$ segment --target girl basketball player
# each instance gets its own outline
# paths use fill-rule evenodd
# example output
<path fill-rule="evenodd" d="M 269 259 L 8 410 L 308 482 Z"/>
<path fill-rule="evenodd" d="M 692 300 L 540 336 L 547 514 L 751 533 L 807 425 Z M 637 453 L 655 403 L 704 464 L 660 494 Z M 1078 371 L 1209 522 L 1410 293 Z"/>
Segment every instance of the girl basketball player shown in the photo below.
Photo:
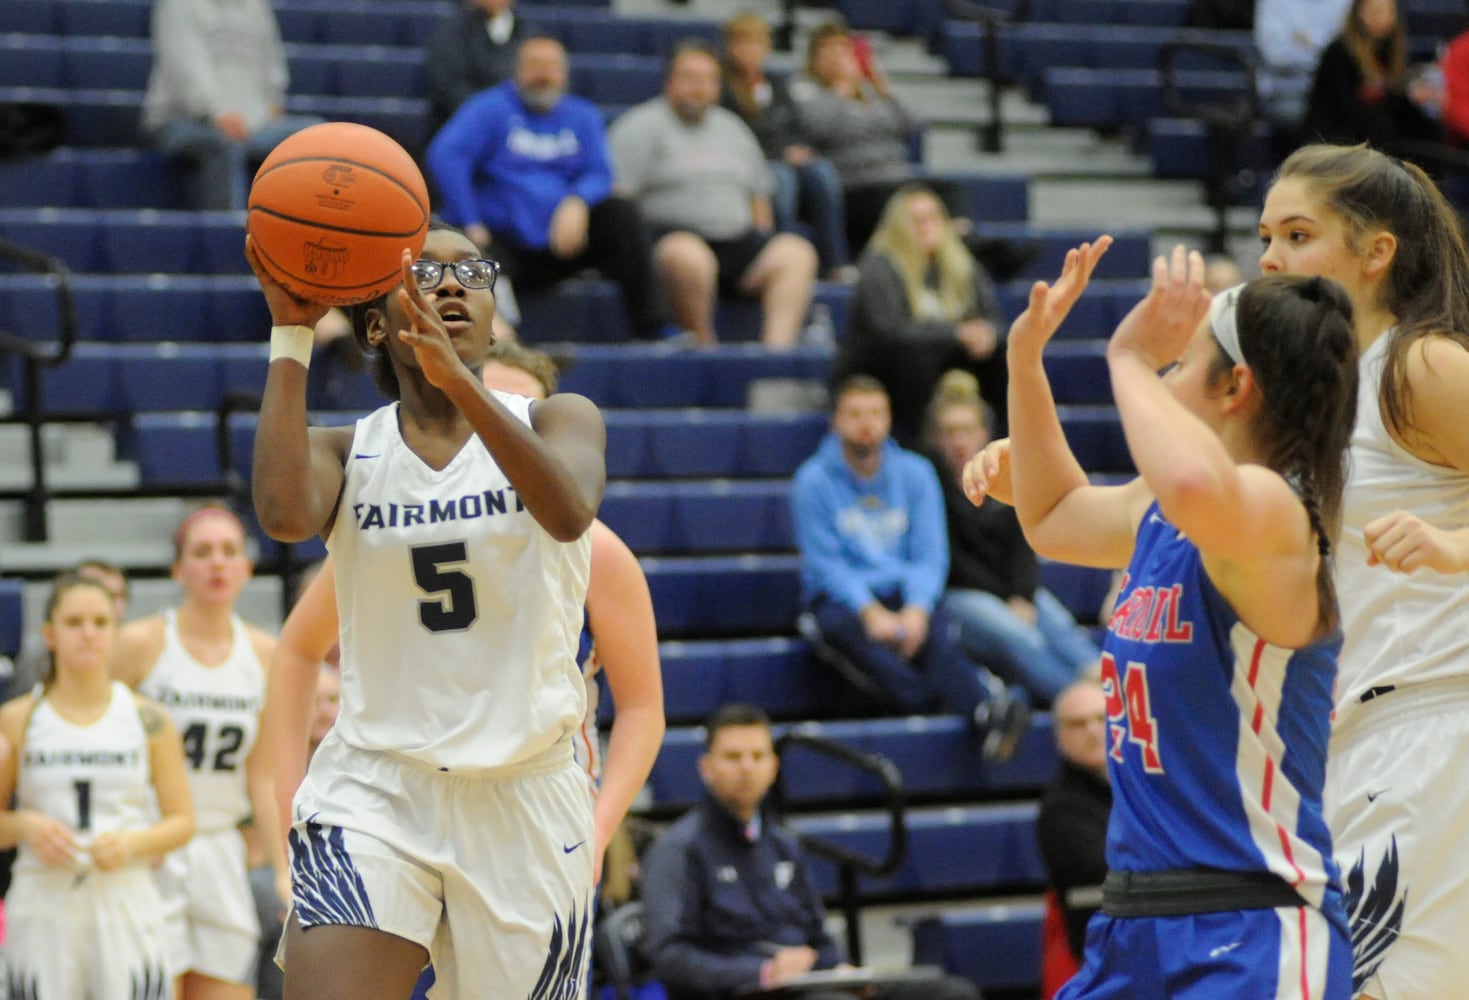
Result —
<path fill-rule="evenodd" d="M 1469 258 L 1456 214 L 1421 170 L 1364 147 L 1309 146 L 1288 157 L 1269 191 L 1260 221 L 1265 273 L 1328 275 L 1341 283 L 1353 302 L 1362 376 L 1336 571 L 1345 638 L 1340 661 L 1326 800 L 1327 815 L 1347 888 L 1356 957 L 1354 984 L 1360 996 L 1378 999 L 1460 995 L 1469 976 L 1469 951 L 1461 946 L 1469 917 L 1469 870 L 1458 855 L 1469 828 L 1469 784 L 1461 778 L 1461 763 L 1469 754 L 1469 590 L 1461 573 L 1469 566 L 1469 425 L 1463 415 L 1469 393 Z"/>
<path fill-rule="evenodd" d="M 1179 250 L 1155 263 L 1152 292 L 1120 323 L 1107 349 L 1113 391 L 1139 478 L 1121 487 L 1092 487 L 1067 446 L 1042 365 L 1042 350 L 1082 290 L 1110 239 L 1072 251 L 1054 289 L 1038 282 L 1009 336 L 1010 442 L 989 445 L 967 468 L 973 497 L 1011 495 L 1033 547 L 1050 558 L 1128 570 L 1102 647 L 1114 808 L 1109 826 L 1102 912 L 1089 925 L 1083 967 L 1059 998 L 1348 997 L 1351 957 L 1339 880 L 1320 804 L 1336 651 L 1340 641 L 1328 554 L 1338 523 L 1346 444 L 1356 399 L 1356 363 L 1349 304 L 1339 287 L 1320 279 L 1268 278 L 1207 298 L 1202 257 Z"/>
<path fill-rule="evenodd" d="M 356 310 L 358 340 L 374 355 L 374 374 L 393 402 L 350 427 L 307 429 L 305 392 L 312 326 L 326 307 L 294 299 L 264 272 L 250 243 L 246 248 L 276 323 L 256 445 L 253 487 L 258 518 L 272 537 L 298 541 L 320 532 L 335 559 L 343 683 L 339 721 L 313 756 L 296 800 L 291 838 L 294 899 L 284 946 L 286 1000 L 405 998 L 430 956 L 438 974 L 435 997 L 576 997 L 586 985 L 593 863 L 592 795 L 572 753 L 572 737 L 584 716 L 585 688 L 575 656 L 588 580 L 589 529 L 603 490 L 605 433 L 599 412 L 585 397 L 561 393 L 542 402 L 485 390 L 478 372 L 492 339 L 495 267 L 458 231 L 433 226 L 418 260 L 405 252 L 399 289 Z"/>
<path fill-rule="evenodd" d="M 110 678 L 108 667 L 117 628 L 113 600 L 103 583 L 67 573 L 56 580 L 46 606 L 42 635 L 51 659 L 49 676 L 33 691 L 0 707 L 0 730 L 9 751 L 0 760 L 0 802 L 16 804 L 0 813 L 0 847 L 20 845 L 6 902 L 9 996 L 44 1000 L 170 1000 L 173 988 L 161 900 L 149 862 L 186 843 L 195 829 L 180 735 L 160 706 Z"/>
<path fill-rule="evenodd" d="M 223 506 L 207 505 L 189 514 L 175 531 L 173 577 L 184 593 L 178 607 L 129 623 L 120 631 L 112 674 L 162 704 L 182 734 L 198 833 L 184 850 L 171 854 L 158 874 L 167 906 L 174 968 L 180 975 L 178 1000 L 249 1000 L 253 995 L 260 929 L 248 877 L 245 846 L 239 825 L 253 814 L 277 874 L 278 891 L 288 894 L 284 852 L 277 830 L 271 768 L 256 740 L 265 692 L 265 668 L 273 651 L 274 639 L 238 618 L 234 605 L 252 573 L 243 524 Z"/>

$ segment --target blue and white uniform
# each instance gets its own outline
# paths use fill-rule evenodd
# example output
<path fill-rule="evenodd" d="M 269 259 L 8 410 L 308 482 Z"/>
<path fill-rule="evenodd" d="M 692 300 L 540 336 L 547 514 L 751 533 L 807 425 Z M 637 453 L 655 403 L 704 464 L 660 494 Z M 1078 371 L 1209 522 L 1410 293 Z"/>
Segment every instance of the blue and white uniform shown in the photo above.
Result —
<path fill-rule="evenodd" d="M 41 1000 L 166 1000 L 172 993 L 163 905 L 148 864 L 142 861 L 105 872 L 92 868 L 88 848 L 96 835 L 150 827 L 157 813 L 148 740 L 132 690 L 114 681 L 110 705 L 98 720 L 82 726 L 60 717 L 43 693 L 31 713 L 19 753 L 15 806 L 65 822 L 82 848 L 72 868 L 48 868 L 25 843 L 20 844 L 6 901 L 9 996 Z"/>
<path fill-rule="evenodd" d="M 442 469 L 430 468 L 403 442 L 394 403 L 356 424 L 336 519 L 328 544 L 335 561 L 343 692 L 339 719 L 313 757 L 295 800 L 291 846 L 295 911 L 302 926 L 347 925 L 378 928 L 428 948 L 437 974 L 434 997 L 575 997 L 584 988 L 589 946 L 593 854 L 592 797 L 571 745 L 585 714 L 586 688 L 576 656 L 589 574 L 590 539 L 559 543 L 535 521 L 477 435 Z M 495 393 L 517 418 L 529 423 L 530 399 Z"/>
<path fill-rule="evenodd" d="M 1364 526 L 1380 517 L 1405 509 L 1436 528 L 1451 532 L 1469 526 L 1469 474 L 1420 460 L 1394 441 L 1383 420 L 1378 397 L 1390 336 L 1384 333 L 1361 355 L 1359 394 L 1336 571 L 1345 634 L 1329 760 L 1326 812 L 1345 882 L 1355 950 L 1357 988 L 1379 998 L 1457 996 L 1469 981 L 1469 950 L 1464 947 L 1465 928 L 1469 928 L 1469 872 L 1460 853 L 1469 837 L 1469 783 L 1462 779 L 1463 760 L 1469 759 L 1469 589 L 1463 575 L 1420 569 L 1405 575 L 1368 562 Z"/>
<path fill-rule="evenodd" d="M 248 877 L 245 845 L 239 826 L 251 813 L 244 765 L 256 743 L 265 691 L 265 672 L 243 620 L 232 616 L 232 644 L 224 661 L 212 666 L 198 661 L 183 644 L 173 609 L 163 611 L 164 647 L 138 689 L 168 711 L 182 737 L 196 824 L 195 837 L 167 857 L 157 876 L 168 911 L 171 959 L 177 973 L 192 971 L 221 981 L 255 984 L 260 926 Z"/>
<path fill-rule="evenodd" d="M 1233 873 L 1291 887 L 1302 901 L 1299 906 L 1141 917 L 1095 916 L 1088 928 L 1085 965 L 1059 996 L 1063 998 L 1347 998 L 1351 960 L 1339 880 L 1321 807 L 1336 652 L 1340 639 L 1334 635 L 1298 651 L 1271 645 L 1251 632 L 1208 579 L 1198 549 L 1165 518 L 1155 501 L 1143 518 L 1132 560 L 1104 641 L 1103 682 L 1108 698 L 1109 767 L 1115 800 L 1106 844 L 1109 869 L 1120 874 L 1198 871 Z"/>

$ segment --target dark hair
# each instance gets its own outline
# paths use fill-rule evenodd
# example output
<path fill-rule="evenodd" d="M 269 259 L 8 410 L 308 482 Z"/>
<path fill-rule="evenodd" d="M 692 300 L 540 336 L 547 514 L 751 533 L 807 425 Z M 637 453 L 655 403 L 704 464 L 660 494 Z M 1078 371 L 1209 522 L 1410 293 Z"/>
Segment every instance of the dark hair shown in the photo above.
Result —
<path fill-rule="evenodd" d="M 723 63 L 718 54 L 707 39 L 697 36 L 688 36 L 675 41 L 667 52 L 664 63 L 663 84 L 667 84 L 671 78 L 675 64 L 685 54 L 702 54 L 713 60 L 717 67 L 722 67 Z"/>
<path fill-rule="evenodd" d="M 1331 569 L 1331 545 L 1340 531 L 1342 495 L 1347 471 L 1347 448 L 1356 417 L 1358 368 L 1350 298 L 1338 283 L 1321 277 L 1273 276 L 1252 281 L 1241 290 L 1235 312 L 1241 352 L 1260 391 L 1262 401 L 1252 429 L 1266 465 L 1286 478 L 1300 496 L 1318 540 L 1321 557 L 1317 578 L 1318 624 L 1324 631 L 1337 625 L 1338 611 Z M 1232 371 L 1234 363 L 1221 349 L 1207 371 L 1210 386 Z"/>
<path fill-rule="evenodd" d="M 727 728 L 751 726 L 761 726 L 769 730 L 772 722 L 765 711 L 756 705 L 745 703 L 728 703 L 717 708 L 708 718 L 705 723 L 705 750 L 712 748 L 715 738 L 720 731 Z"/>
<path fill-rule="evenodd" d="M 858 373 L 847 376 L 840 381 L 831 395 L 831 403 L 834 411 L 845 396 L 852 393 L 876 393 L 888 398 L 889 394 L 884 384 L 873 376 L 862 373 Z"/>
<path fill-rule="evenodd" d="M 369 359 L 371 372 L 375 385 L 383 395 L 392 400 L 399 400 L 401 396 L 401 387 L 388 350 L 371 345 L 367 338 L 368 316 L 373 311 L 386 312 L 388 297 L 396 292 L 399 285 L 375 299 L 348 307 L 348 313 L 354 342 L 363 355 Z M 429 233 L 443 231 L 465 236 L 463 229 L 436 217 L 431 219 L 428 228 Z"/>
<path fill-rule="evenodd" d="M 69 570 L 54 577 L 43 611 L 43 622 L 51 623 L 57 608 L 63 597 L 72 590 L 82 587 L 95 589 L 104 596 L 110 613 L 114 605 L 112 595 L 101 581 L 94 578 L 81 575 L 74 570 Z M 55 661 L 54 652 L 48 648 L 39 679 L 43 689 L 49 689 L 55 681 Z"/>
<path fill-rule="evenodd" d="M 1293 176 L 1313 186 L 1346 224 L 1350 248 L 1373 230 L 1385 230 L 1396 237 L 1397 245 L 1385 286 L 1383 306 L 1395 317 L 1378 394 L 1389 427 L 1400 435 L 1412 428 L 1409 391 L 1403 362 L 1412 344 L 1428 335 L 1443 335 L 1469 351 L 1469 255 L 1457 214 L 1426 174 L 1418 166 L 1393 159 L 1364 145 L 1338 146 L 1317 144 L 1302 147 L 1283 161 L 1275 181 Z"/>

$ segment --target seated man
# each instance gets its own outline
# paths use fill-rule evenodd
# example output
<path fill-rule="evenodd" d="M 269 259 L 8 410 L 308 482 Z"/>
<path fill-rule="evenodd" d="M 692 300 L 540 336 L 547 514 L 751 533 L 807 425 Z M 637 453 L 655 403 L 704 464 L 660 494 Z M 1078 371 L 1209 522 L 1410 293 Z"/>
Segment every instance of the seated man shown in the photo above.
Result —
<path fill-rule="evenodd" d="M 770 175 L 758 141 L 737 115 L 717 105 L 720 94 L 720 64 L 707 43 L 696 39 L 680 43 L 669 58 L 663 95 L 632 108 L 614 123 L 609 134 L 619 187 L 638 200 L 644 217 L 655 230 L 654 260 L 672 307 L 674 321 L 702 345 L 715 344 L 714 313 L 716 291 L 760 298 L 764 311 L 762 341 L 773 348 L 794 345 L 812 295 L 818 257 L 810 243 L 793 233 L 773 234 Z"/>
<path fill-rule="evenodd" d="M 880 382 L 867 375 L 854 375 L 836 388 L 831 434 L 796 473 L 792 490 L 793 522 L 801 555 L 802 598 L 826 643 L 878 686 L 894 707 L 914 714 L 942 708 L 972 718 L 984 735 L 983 754 L 987 760 L 1007 760 L 1028 725 L 1029 708 L 1022 690 L 1006 687 L 987 670 L 970 661 L 958 646 L 953 625 L 937 604 L 943 592 L 949 564 L 949 548 L 941 489 L 933 466 L 922 457 L 898 446 L 890 437 L 891 417 L 887 393 Z"/>
<path fill-rule="evenodd" d="M 719 708 L 706 724 L 706 749 L 698 763 L 707 798 L 673 825 L 652 845 L 643 862 L 643 897 L 648 900 L 646 950 L 671 1000 L 723 1000 L 780 985 L 807 972 L 840 968 L 844 957 L 824 927 L 824 908 L 806 866 L 799 840 L 762 807 L 778 771 L 768 716 L 754 705 L 730 704 Z M 946 976 L 880 986 L 870 993 L 857 987 L 801 991 L 804 1000 L 851 1000 L 854 991 L 873 1000 L 979 1000 L 975 986 L 960 977 Z"/>
<path fill-rule="evenodd" d="M 519 293 L 530 292 L 594 266 L 619 284 L 631 328 L 638 336 L 656 337 L 662 326 L 654 301 L 649 247 L 635 203 L 612 194 L 612 176 L 602 115 L 592 103 L 566 92 L 569 68 L 562 43 L 547 37 L 530 37 L 520 45 L 513 80 L 475 95 L 459 108 L 431 142 L 426 161 L 441 194 L 443 218 L 464 228 L 467 236 L 499 261 Z"/>

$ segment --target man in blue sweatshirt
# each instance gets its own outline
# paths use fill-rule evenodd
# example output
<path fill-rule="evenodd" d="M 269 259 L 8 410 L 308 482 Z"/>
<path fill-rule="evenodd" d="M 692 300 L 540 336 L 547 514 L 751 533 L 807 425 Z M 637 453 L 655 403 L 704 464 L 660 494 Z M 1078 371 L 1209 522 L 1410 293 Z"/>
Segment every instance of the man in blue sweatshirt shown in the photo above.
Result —
<path fill-rule="evenodd" d="M 459 108 L 429 144 L 427 163 L 442 200 L 441 214 L 499 261 L 519 292 L 531 292 L 593 267 L 619 284 L 632 333 L 645 337 L 657 336 L 662 326 L 654 298 L 649 244 L 635 202 L 612 195 L 612 172 L 602 114 L 592 102 L 568 93 L 567 53 L 556 39 L 536 36 L 520 43 L 513 80 L 475 94 Z"/>
<path fill-rule="evenodd" d="M 792 492 L 793 522 L 802 560 L 802 600 L 830 649 L 872 680 L 902 711 L 919 713 L 943 709 L 970 717 L 984 734 L 983 756 L 994 761 L 1008 759 L 1028 724 L 1028 705 L 1020 689 L 1010 689 L 960 651 L 953 626 L 937 606 L 945 586 L 950 558 L 941 488 L 932 465 L 923 457 L 899 447 L 890 437 L 891 408 L 883 385 L 870 376 L 856 374 L 836 389 L 831 433 L 796 472 Z"/>

